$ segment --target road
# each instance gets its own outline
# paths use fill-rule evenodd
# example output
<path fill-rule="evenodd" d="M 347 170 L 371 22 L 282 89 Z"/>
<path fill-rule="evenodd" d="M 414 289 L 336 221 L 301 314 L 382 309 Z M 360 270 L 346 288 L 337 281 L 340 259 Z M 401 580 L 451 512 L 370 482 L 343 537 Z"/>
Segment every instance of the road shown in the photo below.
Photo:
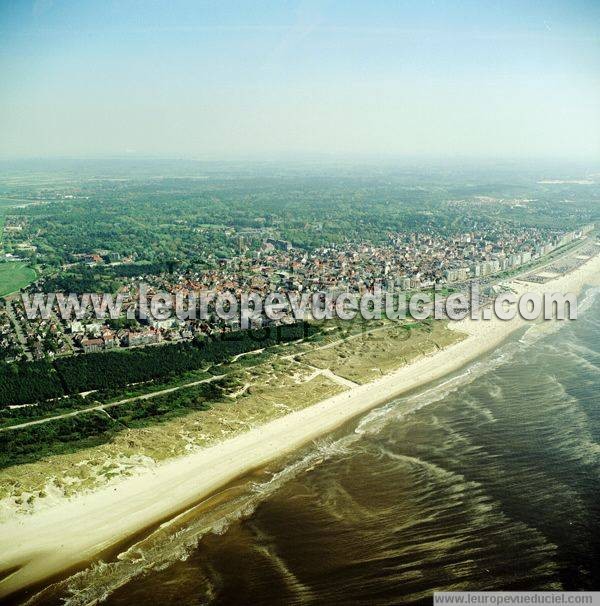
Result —
<path fill-rule="evenodd" d="M 80 409 L 70 412 L 28 422 L 0 428 L 0 432 L 20 429 L 49 422 L 55 420 L 73 417 L 82 414 L 97 411 L 104 411 L 111 408 L 139 400 L 145 400 L 149 399 L 201 384 L 208 383 L 224 378 L 227 374 L 222 374 L 182 385 L 153 392 L 146 394 L 108 403 L 96 405 Z"/>
<path fill-rule="evenodd" d="M 54 420 L 74 417 L 81 414 L 97 411 L 103 411 L 121 405 L 130 403 L 139 400 L 145 400 L 199 385 L 215 381 L 226 377 L 227 373 L 219 375 L 169 388 L 104 404 L 100 404 L 57 415 L 0 428 L 0 432 L 10 431 L 29 427 L 46 423 Z M 342 342 L 370 333 L 389 328 L 391 326 L 387 325 L 343 338 L 310 350 L 312 352 L 332 347 Z M 231 361 L 237 361 L 240 357 L 259 354 L 265 350 L 261 349 L 236 355 Z M 293 359 L 296 355 L 303 355 L 310 352 L 300 352 L 284 356 L 281 359 L 289 360 Z M 257 367 L 259 364 L 247 367 L 243 370 L 250 370 Z"/>
<path fill-rule="evenodd" d="M 212 382 L 227 376 L 226 373 L 201 380 L 195 381 L 178 386 L 105 404 L 101 404 L 58 415 L 1 428 L 0 432 L 20 429 L 49 422 L 53 420 L 72 417 L 82 414 L 95 411 L 101 411 L 139 400 L 145 400 L 149 399 L 201 384 Z M 387 324 L 367 331 L 361 332 L 347 336 L 307 351 L 290 354 L 281 357 L 282 360 L 293 360 L 296 356 L 300 356 L 317 351 L 334 347 L 338 344 L 380 331 L 389 329 L 391 325 Z M 491 282 L 498 282 L 516 279 L 533 271 L 538 271 L 564 257 L 574 253 L 591 240 L 586 238 L 578 245 L 574 246 L 564 253 L 553 258 L 546 263 L 517 273 L 513 276 L 496 280 L 490 275 Z M 265 349 L 259 349 L 234 356 L 232 363 L 242 357 L 262 353 Z M 19 324 L 13 317 L 14 312 L 7 301 L 7 308 L 15 327 Z M 245 370 L 250 370 L 259 364 L 245 368 Z M 19 334 L 20 326 L 17 333 Z"/>
<path fill-rule="evenodd" d="M 33 358 L 33 357 L 27 346 L 27 342 L 22 330 L 20 323 L 17 318 L 10 301 L 6 300 L 5 302 L 7 313 L 15 330 L 16 335 L 19 342 L 23 348 L 25 355 L 30 362 Z"/>

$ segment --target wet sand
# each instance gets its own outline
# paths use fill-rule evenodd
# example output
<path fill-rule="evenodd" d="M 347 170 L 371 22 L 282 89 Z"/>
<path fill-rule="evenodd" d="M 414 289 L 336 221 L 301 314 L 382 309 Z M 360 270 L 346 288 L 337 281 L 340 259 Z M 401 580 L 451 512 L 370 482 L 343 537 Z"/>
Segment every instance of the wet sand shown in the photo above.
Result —
<path fill-rule="evenodd" d="M 50 508 L 31 515 L 19 516 L 0 526 L 0 569 L 6 575 L 0 582 L 0 598 L 85 562 L 148 527 L 184 510 L 237 477 L 266 464 L 337 428 L 352 418 L 399 395 L 449 374 L 498 346 L 513 332 L 524 325 L 525 321 L 518 318 L 509 322 L 497 320 L 481 321 L 467 320 L 450 324 L 453 328 L 468 334 L 467 338 L 443 350 L 417 360 L 371 383 L 355 387 L 312 406 L 289 414 L 197 453 L 163 463 L 158 468 L 99 490 L 61 502 Z M 600 272 L 600 256 L 595 256 L 575 271 L 545 284 L 515 284 L 516 290 L 544 292 L 577 292 Z"/>

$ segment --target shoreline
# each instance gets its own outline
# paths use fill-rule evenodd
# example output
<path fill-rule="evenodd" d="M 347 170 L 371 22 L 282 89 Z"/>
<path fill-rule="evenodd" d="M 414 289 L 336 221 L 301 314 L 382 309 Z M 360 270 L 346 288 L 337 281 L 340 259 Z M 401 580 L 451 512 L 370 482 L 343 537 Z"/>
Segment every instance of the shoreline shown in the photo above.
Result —
<path fill-rule="evenodd" d="M 487 321 L 466 320 L 449 323 L 453 329 L 466 333 L 466 338 L 432 354 L 421 358 L 372 382 L 354 387 L 306 408 L 293 412 L 193 454 L 161 463 L 157 468 L 87 494 L 78 496 L 31 515 L 21 515 L 0 526 L 0 579 L 0 599 L 84 563 L 154 524 L 176 515 L 240 476 L 294 451 L 315 439 L 335 430 L 354 418 L 397 397 L 456 371 L 497 347 L 510 335 L 528 323 L 520 317 L 508 322 L 495 319 Z M 597 254 L 571 273 L 542 284 L 511 282 L 518 290 L 541 292 L 577 292 L 596 275 L 600 274 L 600 255 Z"/>

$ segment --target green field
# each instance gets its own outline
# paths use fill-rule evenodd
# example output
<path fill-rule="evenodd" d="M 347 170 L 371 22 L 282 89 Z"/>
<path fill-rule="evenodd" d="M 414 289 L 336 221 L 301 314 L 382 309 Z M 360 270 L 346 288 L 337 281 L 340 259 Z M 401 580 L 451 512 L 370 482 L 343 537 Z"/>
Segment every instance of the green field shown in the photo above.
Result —
<path fill-rule="evenodd" d="M 36 272 L 24 262 L 5 262 L 0 264 L 0 297 L 13 293 L 32 282 L 36 277 Z"/>
<path fill-rule="evenodd" d="M 36 272 L 24 262 L 0 262 L 0 298 L 17 291 L 23 287 L 31 283 L 36 277 Z M 3 253 L 3 230 L 5 215 L 4 211 L 0 207 L 0 253 Z"/>

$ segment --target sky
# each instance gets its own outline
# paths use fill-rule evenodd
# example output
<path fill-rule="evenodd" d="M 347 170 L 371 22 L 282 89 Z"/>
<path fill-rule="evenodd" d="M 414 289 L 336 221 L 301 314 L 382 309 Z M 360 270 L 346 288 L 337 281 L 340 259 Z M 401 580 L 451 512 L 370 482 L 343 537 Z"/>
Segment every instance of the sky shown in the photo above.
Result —
<path fill-rule="evenodd" d="M 220 159 L 292 157 L 296 155 L 567 159 L 600 161 L 600 0 L 441 1 L 423 0 L 304 1 L 102 0 L 0 0 L 0 157 L 40 157 L 153 156 Z"/>

